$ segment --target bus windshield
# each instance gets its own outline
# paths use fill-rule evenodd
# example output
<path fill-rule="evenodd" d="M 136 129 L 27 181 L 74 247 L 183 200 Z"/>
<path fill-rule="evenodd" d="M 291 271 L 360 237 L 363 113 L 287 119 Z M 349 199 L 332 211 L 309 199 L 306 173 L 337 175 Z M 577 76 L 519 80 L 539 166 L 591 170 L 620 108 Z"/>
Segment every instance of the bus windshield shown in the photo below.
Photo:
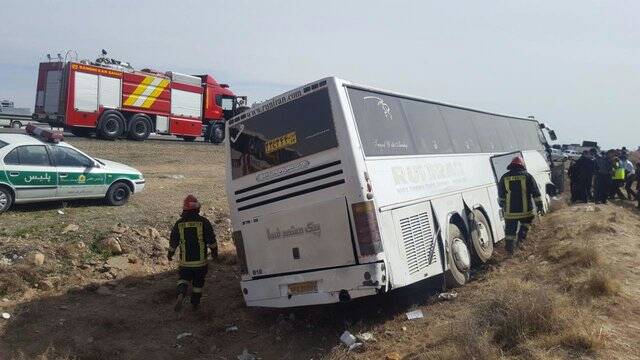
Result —
<path fill-rule="evenodd" d="M 267 169 L 338 146 L 337 142 L 329 97 L 328 90 L 323 88 L 234 124 L 229 127 L 229 140 L 231 155 L 232 178 L 234 179 Z"/>

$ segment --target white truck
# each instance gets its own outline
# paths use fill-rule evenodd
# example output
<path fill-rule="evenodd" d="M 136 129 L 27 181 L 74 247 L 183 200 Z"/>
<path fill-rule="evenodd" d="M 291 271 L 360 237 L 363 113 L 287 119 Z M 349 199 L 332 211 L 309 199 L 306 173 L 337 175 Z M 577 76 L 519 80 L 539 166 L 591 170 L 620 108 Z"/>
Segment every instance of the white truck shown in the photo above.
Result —
<path fill-rule="evenodd" d="M 29 124 L 33 122 L 32 119 L 32 114 L 29 108 L 18 108 L 14 107 L 14 102 L 7 100 L 2 100 L 0 103 L 0 127 L 20 128 Z"/>

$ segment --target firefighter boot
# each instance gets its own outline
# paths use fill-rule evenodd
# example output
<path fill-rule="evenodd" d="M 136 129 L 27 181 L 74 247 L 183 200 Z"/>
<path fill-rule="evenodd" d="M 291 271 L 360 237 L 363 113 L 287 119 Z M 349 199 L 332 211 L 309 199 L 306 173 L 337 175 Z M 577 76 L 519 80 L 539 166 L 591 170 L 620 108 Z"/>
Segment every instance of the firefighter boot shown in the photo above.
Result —
<path fill-rule="evenodd" d="M 531 224 L 527 222 L 524 222 L 520 224 L 520 229 L 518 233 L 517 239 L 518 243 L 517 246 L 520 247 L 525 241 L 527 237 L 528 232 L 531 225 Z"/>
<path fill-rule="evenodd" d="M 179 282 L 177 286 L 177 295 L 176 302 L 174 307 L 174 311 L 179 312 L 181 309 L 187 292 L 188 286 L 189 285 L 185 282 Z"/>
<path fill-rule="evenodd" d="M 506 251 L 509 256 L 513 255 L 515 246 L 515 241 L 513 240 L 505 240 L 505 247 Z"/>
<path fill-rule="evenodd" d="M 191 301 L 192 307 L 194 311 L 198 310 L 202 293 L 202 289 L 194 288 L 192 293 L 191 296 Z"/>

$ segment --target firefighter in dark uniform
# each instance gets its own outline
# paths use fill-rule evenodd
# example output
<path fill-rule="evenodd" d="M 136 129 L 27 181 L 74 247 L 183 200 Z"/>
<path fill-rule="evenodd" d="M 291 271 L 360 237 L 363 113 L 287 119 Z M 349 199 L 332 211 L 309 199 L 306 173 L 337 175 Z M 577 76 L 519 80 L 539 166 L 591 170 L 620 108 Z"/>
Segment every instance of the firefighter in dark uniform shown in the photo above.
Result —
<path fill-rule="evenodd" d="M 501 177 L 498 186 L 498 192 L 500 205 L 504 212 L 506 249 L 509 254 L 513 254 L 514 249 L 522 242 L 524 241 L 534 216 L 534 211 L 532 202 L 535 202 L 537 211 L 543 213 L 543 205 L 540 192 L 533 176 L 526 171 L 523 160 L 519 157 L 515 157 L 507 168 L 508 172 Z M 518 231 L 518 225 L 520 225 L 520 230 Z"/>
<path fill-rule="evenodd" d="M 189 284 L 192 284 L 191 304 L 197 309 L 201 298 L 207 272 L 207 254 L 209 249 L 213 258 L 217 258 L 218 252 L 214 230 L 209 220 L 199 215 L 200 209 L 200 203 L 192 194 L 185 198 L 181 217 L 173 226 L 170 237 L 170 247 L 167 257 L 170 262 L 177 249 L 180 248 L 179 271 L 179 279 L 177 283 L 177 300 L 174 310 L 179 311 L 186 296 Z"/>

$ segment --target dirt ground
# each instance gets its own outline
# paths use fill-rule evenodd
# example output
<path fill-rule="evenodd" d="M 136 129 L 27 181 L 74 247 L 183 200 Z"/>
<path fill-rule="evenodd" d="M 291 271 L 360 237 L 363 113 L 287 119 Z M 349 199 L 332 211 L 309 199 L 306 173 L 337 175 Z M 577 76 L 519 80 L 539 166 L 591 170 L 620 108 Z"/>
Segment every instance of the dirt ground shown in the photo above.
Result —
<path fill-rule="evenodd" d="M 378 297 L 364 299 L 343 305 L 277 310 L 246 308 L 239 289 L 240 274 L 234 258 L 224 186 L 224 149 L 218 146 L 155 141 L 138 142 L 73 139 L 69 142 L 97 157 L 123 162 L 142 170 L 147 180 L 147 189 L 123 207 L 107 207 L 97 200 L 22 206 L 0 216 L 0 311 L 12 314 L 9 320 L 0 319 L 0 359 L 236 359 L 244 351 L 263 359 L 640 359 L 640 266 L 640 213 L 629 203 L 567 206 L 558 200 L 555 211 L 535 223 L 529 240 L 514 258 L 506 258 L 500 249 L 490 263 L 474 272 L 471 283 L 455 291 L 458 297 L 450 301 L 438 300 L 442 280 L 437 278 Z M 176 279 L 175 264 L 167 263 L 164 249 L 170 227 L 178 216 L 182 198 L 191 192 L 202 201 L 204 213 L 214 222 L 222 253 L 221 260 L 210 264 L 200 313 L 187 309 L 178 315 L 172 310 Z M 345 329 L 354 334 L 369 332 L 375 337 L 350 353 L 338 338 Z M 114 238 L 122 245 L 123 255 L 110 254 L 98 245 L 107 238 Z M 425 314 L 423 319 L 407 321 L 405 312 L 420 309 Z M 45 255 L 44 263 L 36 267 L 29 258 L 37 251 Z M 78 225 L 77 231 L 62 232 L 71 224 Z"/>

